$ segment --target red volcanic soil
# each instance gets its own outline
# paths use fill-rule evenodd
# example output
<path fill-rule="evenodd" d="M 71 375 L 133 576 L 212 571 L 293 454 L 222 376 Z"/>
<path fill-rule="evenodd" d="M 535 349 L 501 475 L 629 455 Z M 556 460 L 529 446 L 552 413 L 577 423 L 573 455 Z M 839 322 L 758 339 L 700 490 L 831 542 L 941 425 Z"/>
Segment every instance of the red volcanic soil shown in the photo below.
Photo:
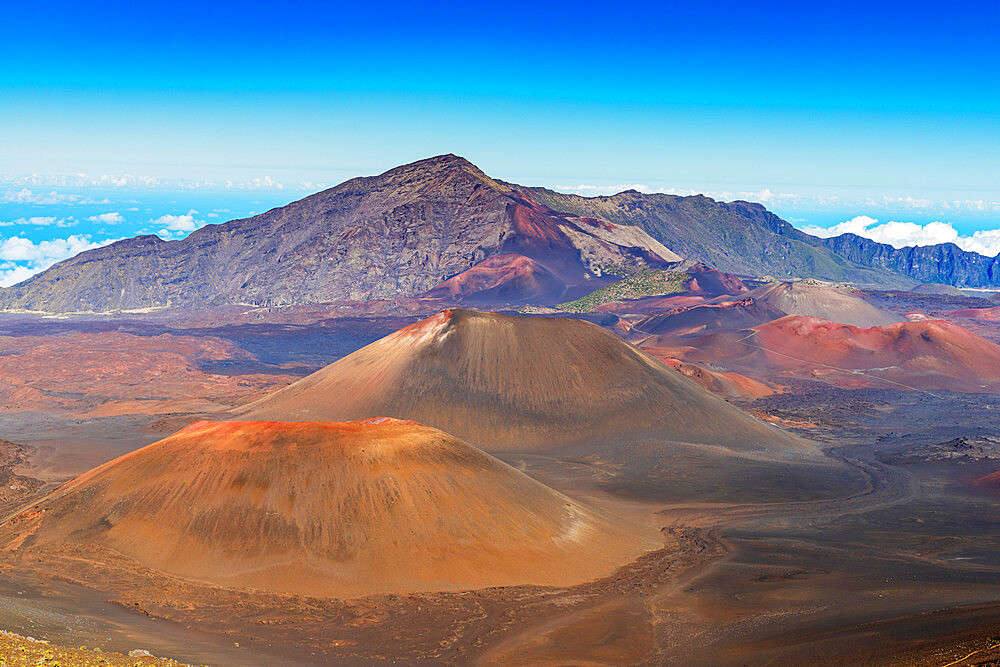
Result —
<path fill-rule="evenodd" d="M 976 480 L 976 485 L 983 487 L 994 493 L 1000 494 L 1000 471 L 984 476 Z"/>
<path fill-rule="evenodd" d="M 776 391 L 764 383 L 733 372 L 725 372 L 713 371 L 697 364 L 685 362 L 673 357 L 658 357 L 661 361 L 714 394 L 730 398 L 736 398 L 752 400 L 774 394 Z"/>
<path fill-rule="evenodd" d="M 451 310 L 406 327 L 261 400 L 233 412 L 241 418 L 296 420 L 351 420 L 377 413 L 412 419 L 449 431 L 479 446 L 504 451 L 544 451 L 565 445 L 653 435 L 657 440 L 720 446 L 712 449 L 717 455 L 753 452 L 755 456 L 815 456 L 816 450 L 809 444 L 754 419 L 608 331 L 584 321 L 572 319 L 506 316 L 462 310 Z"/>
<path fill-rule="evenodd" d="M 783 312 L 765 303 L 759 302 L 752 298 L 745 298 L 730 300 L 686 307 L 679 307 L 667 312 L 646 317 L 633 324 L 634 331 L 657 335 L 682 336 L 714 330 L 741 330 L 782 317 Z"/>
<path fill-rule="evenodd" d="M 787 370 L 823 372 L 823 366 L 862 372 L 861 376 L 855 375 L 854 380 L 883 377 L 916 389 L 943 389 L 967 392 L 990 392 L 1000 389 L 1000 347 L 957 325 L 941 320 L 897 323 L 885 326 L 862 328 L 838 324 L 816 318 L 790 316 L 758 327 L 755 343 L 761 347 L 771 368 Z M 842 382 L 847 376 L 835 372 L 828 378 L 835 383 Z"/>
<path fill-rule="evenodd" d="M 592 218 L 584 218 L 553 210 L 535 201 L 523 193 L 511 193 L 510 197 L 514 201 L 509 232 L 505 232 L 501 247 L 502 253 L 526 256 L 543 266 L 572 290 L 566 297 L 585 294 L 611 282 L 611 278 L 594 267 L 606 263 L 619 265 L 624 261 L 633 268 L 650 266 L 663 267 L 682 259 L 637 227 L 617 224 Z"/>
<path fill-rule="evenodd" d="M 1000 346 L 958 325 L 942 320 L 925 320 L 865 328 L 845 325 L 814 317 L 788 316 L 741 331 L 717 331 L 695 336 L 653 335 L 638 343 L 643 349 L 659 358 L 674 357 L 688 363 L 710 363 L 758 380 L 777 381 L 790 377 L 815 379 L 840 387 L 892 387 L 902 389 L 931 390 L 937 389 L 970 393 L 991 393 L 1000 389 Z"/>
<path fill-rule="evenodd" d="M 202 370 L 203 366 L 222 361 L 248 359 L 249 355 L 234 344 L 218 338 L 173 335 L 141 336 L 112 331 L 51 336 L 22 336 L 0 337 L 0 403 L 4 412 L 35 410 L 57 410 L 97 417 L 117 414 L 220 410 L 252 400 L 269 390 L 285 385 L 295 379 L 292 375 L 249 374 L 240 376 L 216 374 Z"/>
<path fill-rule="evenodd" d="M 699 294 L 711 296 L 736 295 L 748 292 L 746 285 L 737 277 L 701 263 L 696 263 L 687 269 L 687 273 L 692 277 L 685 283 L 685 289 L 692 294 Z"/>
<path fill-rule="evenodd" d="M 731 398 L 755 399 L 777 393 L 775 390 L 763 383 L 740 374 L 723 371 L 712 371 L 698 364 L 689 363 L 673 357 L 656 357 L 662 362 L 716 395 Z"/>
<path fill-rule="evenodd" d="M 947 316 L 973 319 L 977 319 L 989 321 L 1000 321 L 1000 306 L 996 307 L 984 308 L 969 308 L 946 313 Z"/>
<path fill-rule="evenodd" d="M 371 593 L 455 590 L 522 584 L 565 586 L 599 577 L 643 552 L 663 546 L 656 533 L 613 518 L 574 501 L 462 441 L 436 429 L 390 418 L 348 423 L 198 422 L 163 440 L 109 462 L 63 485 L 35 506 L 0 527 L 0 542 L 31 560 L 72 553 L 102 569 L 105 557 L 123 553 L 139 568 L 148 567 L 180 578 L 230 587 L 315 596 L 354 597 Z"/>
<path fill-rule="evenodd" d="M 529 302 L 535 304 L 551 305 L 589 293 L 613 281 L 615 277 L 601 267 L 614 266 L 629 270 L 651 267 L 666 267 L 682 259 L 639 228 L 555 211 L 535 201 L 525 194 L 510 192 L 509 226 L 500 233 L 499 255 L 492 256 L 419 295 L 423 298 L 441 298 L 484 305 L 500 305 Z M 495 238 L 483 241 L 483 248 L 497 242 Z"/>
<path fill-rule="evenodd" d="M 518 254 L 505 254 L 491 257 L 444 282 L 420 296 L 427 298 L 440 298 L 473 303 L 520 303 L 524 302 L 543 303 L 559 301 L 566 291 L 567 285 L 545 267 L 533 259 Z"/>

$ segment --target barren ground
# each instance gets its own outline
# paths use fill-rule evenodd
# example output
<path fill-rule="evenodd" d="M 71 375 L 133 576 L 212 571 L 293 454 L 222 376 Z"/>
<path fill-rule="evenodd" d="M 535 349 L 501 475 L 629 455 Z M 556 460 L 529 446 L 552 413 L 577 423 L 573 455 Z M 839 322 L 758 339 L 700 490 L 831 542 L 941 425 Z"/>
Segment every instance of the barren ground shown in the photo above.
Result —
<path fill-rule="evenodd" d="M 149 571 L 96 570 L 86 552 L 54 554 L 48 563 L 0 561 L 0 628 L 65 644 L 128 652 L 136 647 L 186 662 L 220 664 L 304 664 L 409 661 L 560 664 L 947 664 L 989 664 L 1000 656 L 1000 499 L 970 481 L 1000 468 L 996 459 L 946 459 L 918 455 L 957 438 L 985 438 L 1000 433 L 1000 397 L 984 394 L 923 393 L 872 389 L 836 389 L 805 381 L 793 391 L 742 405 L 797 429 L 856 470 L 860 485 L 840 497 L 774 503 L 765 488 L 752 504 L 727 501 L 726 490 L 691 479 L 668 494 L 649 494 L 649 485 L 616 484 L 616 469 L 571 453 L 509 455 L 504 460 L 569 495 L 661 529 L 666 546 L 597 581 L 568 588 L 513 587 L 444 594 L 381 595 L 346 601 L 248 593 L 188 583 Z M 194 414 L 136 415 L 84 418 L 53 411 L 0 414 L 0 438 L 38 449 L 30 465 L 17 467 L 18 474 L 54 483 L 178 429 L 194 418 Z M 360 343 L 361 324 L 302 324 L 282 334 L 280 359 L 238 324 L 222 340 L 246 336 L 242 349 L 257 347 L 255 363 L 289 364 L 297 346 L 310 367 L 317 365 L 317 340 Z M 395 321 L 374 325 L 372 339 L 399 326 Z M 5 514 L 30 497 L 31 489 L 4 504 Z M 161 593 L 154 597 L 137 593 L 155 586 Z M 675 474 L 665 474 L 661 483 L 679 483 Z"/>

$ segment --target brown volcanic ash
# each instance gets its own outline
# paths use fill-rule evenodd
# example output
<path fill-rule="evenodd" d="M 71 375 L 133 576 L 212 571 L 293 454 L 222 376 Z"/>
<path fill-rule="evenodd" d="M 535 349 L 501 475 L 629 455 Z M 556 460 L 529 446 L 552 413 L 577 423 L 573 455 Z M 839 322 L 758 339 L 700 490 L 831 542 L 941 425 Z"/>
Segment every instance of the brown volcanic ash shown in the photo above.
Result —
<path fill-rule="evenodd" d="M 218 374 L 205 369 L 218 362 L 250 360 L 253 356 L 231 342 L 220 338 L 169 334 L 143 336 L 117 331 L 60 335 L 0 336 L 0 412 L 35 411 L 60 411 L 92 417 L 135 413 L 204 412 L 221 410 L 253 400 L 269 390 L 292 381 L 295 376 L 251 373 L 242 375 Z"/>
<path fill-rule="evenodd" d="M 743 295 L 752 299 L 762 306 L 769 306 L 789 315 L 813 316 L 844 324 L 865 327 L 884 325 L 899 322 L 902 318 L 879 309 L 846 289 L 823 285 L 806 284 L 801 282 L 780 282 L 763 285 Z"/>
<path fill-rule="evenodd" d="M 30 558 L 82 548 L 99 564 L 105 549 L 125 555 L 140 564 L 186 579 L 227 586 L 319 596 L 350 597 L 372 593 L 463 589 L 520 584 L 564 586 L 602 576 L 640 553 L 663 546 L 655 534 L 581 505 L 453 436 L 419 424 L 382 418 L 350 423 L 198 422 L 169 437 L 105 464 L 60 487 L 38 505 L 4 525 L 0 537 Z"/>
<path fill-rule="evenodd" d="M 712 450 L 718 455 L 745 454 L 781 457 L 817 453 L 809 444 L 754 419 L 604 329 L 581 320 L 509 316 L 452 309 L 398 331 L 235 413 L 253 419 L 314 420 L 352 420 L 379 413 L 428 423 L 486 448 L 510 451 L 543 451 L 570 444 L 618 441 L 632 436 L 721 446 Z"/>

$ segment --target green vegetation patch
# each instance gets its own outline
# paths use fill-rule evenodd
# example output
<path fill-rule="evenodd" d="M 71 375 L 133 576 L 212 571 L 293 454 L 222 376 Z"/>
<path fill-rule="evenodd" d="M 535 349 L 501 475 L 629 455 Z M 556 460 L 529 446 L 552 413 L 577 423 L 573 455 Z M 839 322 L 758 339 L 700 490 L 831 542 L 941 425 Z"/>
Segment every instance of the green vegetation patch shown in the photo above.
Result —
<path fill-rule="evenodd" d="M 99 648 L 88 649 L 82 646 L 78 649 L 50 644 L 44 640 L 39 640 L 0 630 L 0 667 L 34 667 L 40 665 L 51 667 L 179 667 L 183 665 L 171 659 L 153 657 L 146 650 L 135 649 L 128 656 L 114 652 L 103 653 Z"/>
<path fill-rule="evenodd" d="M 560 304 L 559 308 L 568 312 L 584 313 L 593 311 L 602 304 L 651 296 L 669 294 L 683 291 L 683 284 L 691 276 L 682 272 L 647 269 L 632 276 L 606 286 L 576 300 Z"/>

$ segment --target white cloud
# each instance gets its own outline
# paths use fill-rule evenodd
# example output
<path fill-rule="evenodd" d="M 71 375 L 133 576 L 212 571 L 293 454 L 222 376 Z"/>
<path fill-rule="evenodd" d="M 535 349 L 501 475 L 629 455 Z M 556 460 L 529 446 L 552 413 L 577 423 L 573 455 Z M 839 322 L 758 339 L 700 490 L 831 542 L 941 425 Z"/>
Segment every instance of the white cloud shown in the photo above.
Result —
<path fill-rule="evenodd" d="M 96 223 L 113 225 L 124 222 L 124 217 L 118 212 L 106 212 L 98 215 L 90 216 L 88 220 Z"/>
<path fill-rule="evenodd" d="M 71 217 L 67 218 L 58 218 L 54 216 L 33 216 L 26 218 L 22 217 L 14 220 L 0 222 L 0 227 L 19 226 L 32 226 L 37 227 L 54 226 L 62 228 L 73 227 L 79 223 Z"/>
<path fill-rule="evenodd" d="M 7 203 L 48 205 L 57 204 L 69 204 L 78 203 L 83 197 L 79 195 L 75 195 L 61 194 L 54 191 L 47 193 L 38 193 L 26 188 L 23 188 L 17 191 L 6 191 L 0 201 Z"/>
<path fill-rule="evenodd" d="M 922 225 L 918 223 L 893 221 L 879 223 L 878 219 L 865 215 L 861 215 L 829 227 L 822 227 L 813 225 L 801 227 L 802 231 L 823 238 L 831 237 L 846 233 L 851 233 L 899 248 L 910 246 L 925 246 L 943 243 L 953 243 L 964 250 L 975 252 L 990 257 L 1000 255 L 1000 229 L 975 231 L 971 236 L 963 236 L 948 222 L 934 221 Z"/>
<path fill-rule="evenodd" d="M 95 204 L 110 204 L 110 199 L 97 200 L 78 194 L 61 193 L 56 191 L 44 192 L 37 192 L 28 188 L 22 188 L 18 190 L 9 190 L 0 195 L 0 203 L 28 204 L 41 205 L 72 205 Z"/>
<path fill-rule="evenodd" d="M 95 177 L 84 173 L 78 173 L 70 175 L 35 174 L 14 176 L 5 175 L 0 180 L 12 186 L 31 188 L 64 187 L 116 187 L 120 188 L 129 187 L 135 188 L 148 187 L 154 187 L 160 184 L 159 179 L 142 176 L 103 174 Z"/>
<path fill-rule="evenodd" d="M 198 211 L 190 210 L 187 214 L 179 215 L 173 215 L 169 214 L 161 216 L 150 222 L 153 227 L 162 227 L 156 234 L 165 239 L 171 239 L 178 238 L 199 228 L 205 224 L 204 220 L 194 219 Z"/>
<path fill-rule="evenodd" d="M 607 195 L 616 194 L 628 190 L 636 190 L 647 194 L 650 190 L 647 185 L 639 184 L 620 184 L 606 185 L 584 184 L 576 185 L 558 185 L 554 187 L 558 190 L 577 194 L 598 195 Z"/>
<path fill-rule="evenodd" d="M 46 240 L 36 243 L 22 236 L 7 237 L 0 242 L 0 260 L 4 260 L 0 267 L 0 286 L 6 287 L 21 282 L 58 262 L 83 252 L 112 243 L 114 239 L 109 239 L 99 242 L 93 242 L 88 235 L 72 235 L 66 238 Z"/>
<path fill-rule="evenodd" d="M 958 243 L 963 249 L 977 252 L 989 257 L 994 257 L 1000 254 L 1000 229 L 984 230 L 975 231 L 971 237 L 961 237 Z"/>
<path fill-rule="evenodd" d="M 17 284 L 26 280 L 40 271 L 42 269 L 34 269 L 11 262 L 5 262 L 0 265 L 0 287 L 7 287 Z"/>
<path fill-rule="evenodd" d="M 0 244 L 0 260 L 37 262 L 60 261 L 83 251 L 99 247 L 104 244 L 91 242 L 87 235 L 73 235 L 67 238 L 46 240 L 35 243 L 29 239 L 19 236 L 6 238 Z"/>
<path fill-rule="evenodd" d="M 41 216 L 35 216 L 28 218 L 22 218 L 15 220 L 15 224 L 23 225 L 46 226 L 57 224 L 57 218 L 50 216 L 45 217 Z"/>
<path fill-rule="evenodd" d="M 788 193 L 775 193 L 769 187 L 758 191 L 719 191 L 672 188 L 652 188 L 643 184 L 615 184 L 609 185 L 579 184 L 577 185 L 556 185 L 555 190 L 588 196 L 612 195 L 627 190 L 635 190 L 645 194 L 663 194 L 683 196 L 703 195 L 721 201 L 744 200 L 763 203 L 771 203 L 805 199 L 801 195 Z"/>
<path fill-rule="evenodd" d="M 247 182 L 237 185 L 242 189 L 284 189 L 285 185 L 272 179 L 270 176 L 265 176 L 261 178 L 254 178 Z"/>
<path fill-rule="evenodd" d="M 26 192 L 21 196 L 32 197 L 46 196 L 50 199 L 61 198 L 63 203 L 74 198 L 86 199 L 81 195 L 74 195 L 55 192 L 43 193 L 35 192 L 40 188 L 107 188 L 140 190 L 144 189 L 185 190 L 294 190 L 313 191 L 327 187 L 326 183 L 313 181 L 283 182 L 266 175 L 242 181 L 234 180 L 219 181 L 196 179 L 165 179 L 127 174 L 112 174 L 90 175 L 83 173 L 68 175 L 35 174 L 23 175 L 0 175 L 0 183 L 12 188 L 20 188 L 7 193 L 11 196 Z"/>

